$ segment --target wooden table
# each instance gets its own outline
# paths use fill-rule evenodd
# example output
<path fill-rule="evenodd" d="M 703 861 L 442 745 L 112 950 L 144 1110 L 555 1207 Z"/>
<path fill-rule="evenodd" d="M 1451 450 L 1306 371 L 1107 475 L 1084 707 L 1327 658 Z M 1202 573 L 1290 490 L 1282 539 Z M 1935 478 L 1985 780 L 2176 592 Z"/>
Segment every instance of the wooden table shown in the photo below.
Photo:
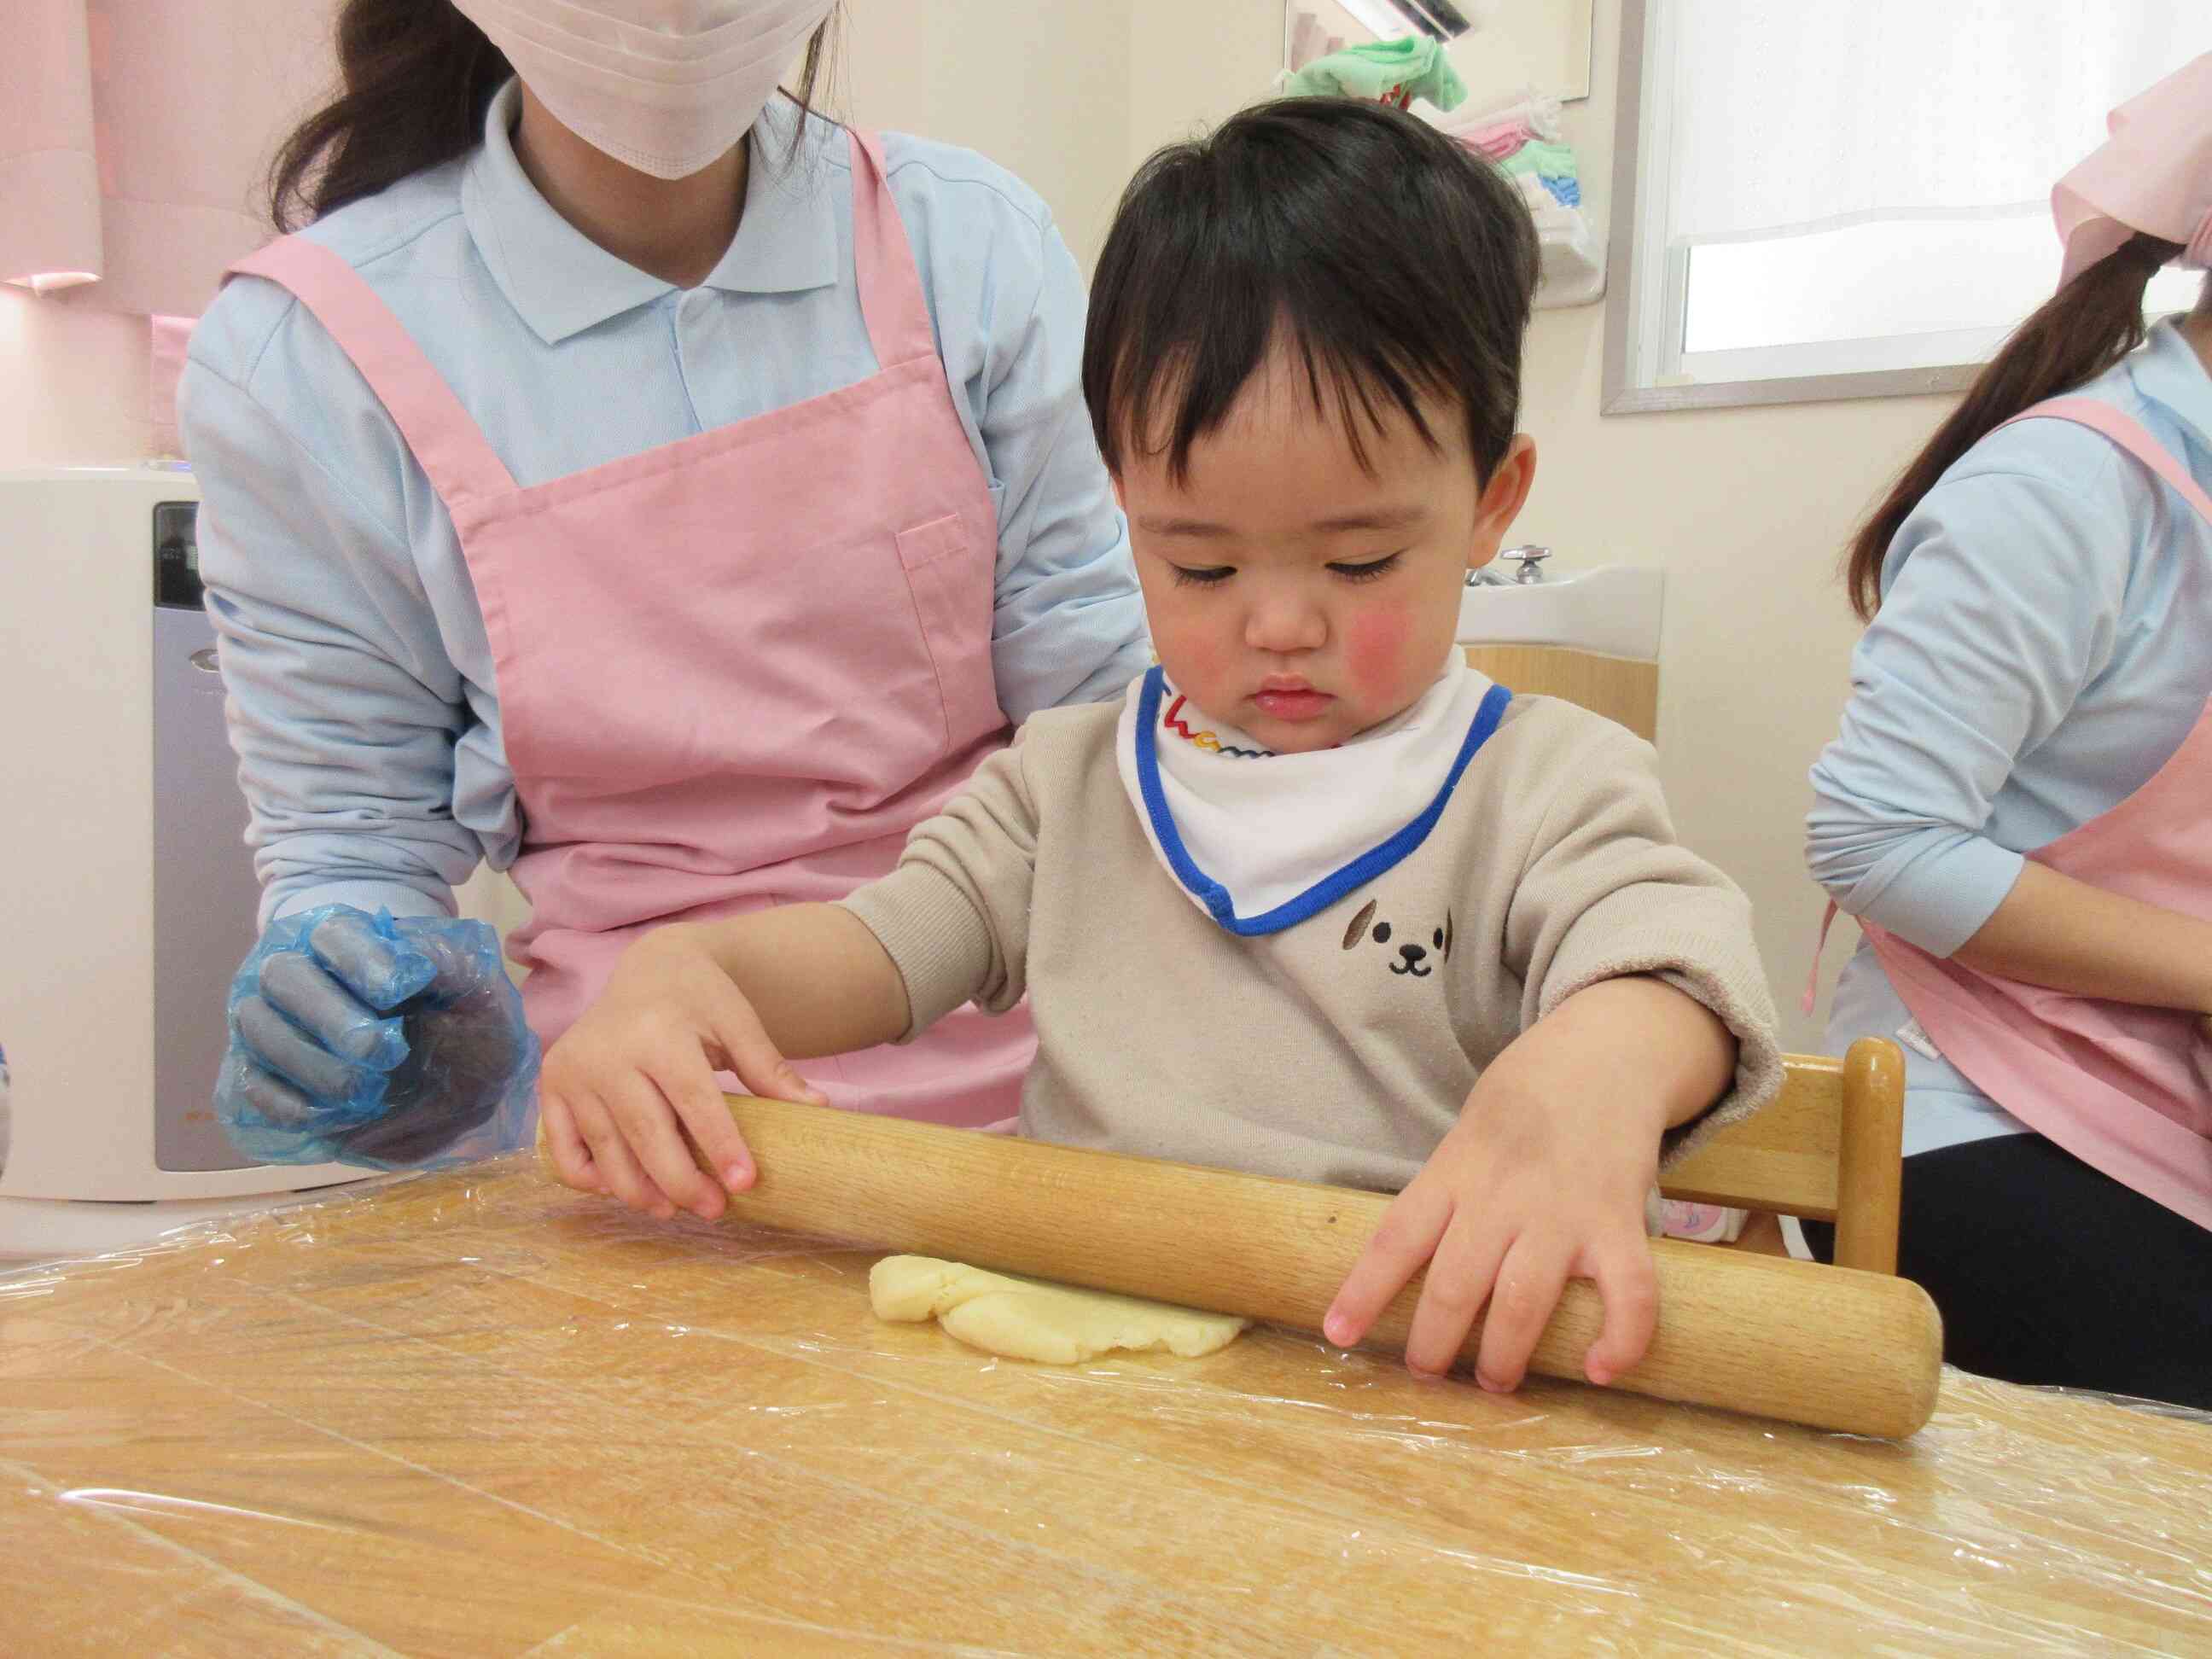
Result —
<path fill-rule="evenodd" d="M 1011 1653 L 2212 1652 L 2212 1429 L 2204 1421 L 1950 1376 L 1936 1421 L 1906 1445 L 1859 1441 L 1551 1383 L 1502 1400 L 1282 1333 L 1255 1333 L 1204 1361 L 1137 1358 L 1066 1370 L 988 1360 L 926 1327 L 882 1327 L 867 1310 L 865 1255 L 693 1223 L 660 1226 L 552 1188 L 526 1160 L 313 1204 L 153 1255 L 0 1279 L 0 1653 Z"/>

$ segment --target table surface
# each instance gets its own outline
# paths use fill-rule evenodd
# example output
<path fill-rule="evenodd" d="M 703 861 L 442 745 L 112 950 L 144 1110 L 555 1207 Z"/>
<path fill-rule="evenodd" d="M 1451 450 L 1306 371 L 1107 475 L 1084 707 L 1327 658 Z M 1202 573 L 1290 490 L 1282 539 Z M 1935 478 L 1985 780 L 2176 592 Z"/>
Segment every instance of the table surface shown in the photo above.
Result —
<path fill-rule="evenodd" d="M 0 1649 L 11 1652 L 398 1653 L 1423 1652 L 2212 1652 L 2212 1427 L 2207 1419 L 1948 1376 L 1936 1419 L 1909 1443 L 1874 1443 L 1550 1382 L 1503 1399 L 1285 1332 L 1255 1331 L 1209 1358 L 1127 1358 L 1066 1370 L 988 1359 L 929 1328 L 880 1325 L 867 1308 L 867 1255 L 734 1227 L 652 1223 L 549 1185 L 527 1159 L 387 1185 L 180 1239 L 159 1251 L 0 1277 Z"/>

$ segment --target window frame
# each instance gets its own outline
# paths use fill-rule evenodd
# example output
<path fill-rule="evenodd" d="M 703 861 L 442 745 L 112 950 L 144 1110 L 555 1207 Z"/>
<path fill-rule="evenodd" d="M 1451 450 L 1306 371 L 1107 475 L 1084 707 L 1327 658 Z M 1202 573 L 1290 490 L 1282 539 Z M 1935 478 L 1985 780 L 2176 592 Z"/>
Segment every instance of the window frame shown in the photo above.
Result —
<path fill-rule="evenodd" d="M 1972 385 L 1985 360 L 1916 368 L 1904 367 L 1665 385 L 1640 384 L 1657 373 L 1656 352 L 1671 325 L 1679 338 L 1686 303 L 1688 250 L 1665 248 L 1665 169 L 1648 180 L 1642 176 L 1644 157 L 1665 155 L 1669 110 L 1647 106 L 1644 92 L 1662 40 L 1650 11 L 1668 0 L 1621 0 L 1609 234 L 1615 268 L 1608 273 L 1601 402 L 1602 415 L 1951 393 Z M 1844 356 L 1860 342 L 1834 340 L 1803 349 Z M 1644 276 L 1653 262 L 1664 262 L 1657 282 L 1647 284 Z"/>

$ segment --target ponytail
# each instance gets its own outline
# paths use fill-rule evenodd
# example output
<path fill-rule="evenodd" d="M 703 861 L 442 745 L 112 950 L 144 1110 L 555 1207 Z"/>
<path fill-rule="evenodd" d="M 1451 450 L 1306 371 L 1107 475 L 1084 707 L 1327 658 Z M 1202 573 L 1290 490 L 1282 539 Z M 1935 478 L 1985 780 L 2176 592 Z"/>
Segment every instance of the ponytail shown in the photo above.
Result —
<path fill-rule="evenodd" d="M 346 0 L 336 21 L 335 42 L 341 84 L 330 102 L 307 118 L 282 144 L 270 173 L 267 199 L 268 216 L 280 232 L 289 232 L 413 174 L 465 155 L 480 142 L 487 106 L 513 71 L 504 54 L 448 0 Z M 805 117 L 827 65 L 834 15 L 810 38 L 794 98 Z M 793 130 L 793 149 L 805 129 L 804 118 Z"/>
<path fill-rule="evenodd" d="M 1844 580 L 1855 611 L 1862 621 L 1870 621 L 1880 604 L 1880 580 L 1886 553 L 1904 521 L 1948 469 L 1996 427 L 2038 403 L 2081 385 L 2112 367 L 2142 343 L 2144 292 L 2153 275 L 2184 248 L 2148 234 L 2136 234 L 2109 256 L 2081 271 L 2023 323 L 1974 381 L 1955 409 L 1857 532 L 1848 550 Z"/>

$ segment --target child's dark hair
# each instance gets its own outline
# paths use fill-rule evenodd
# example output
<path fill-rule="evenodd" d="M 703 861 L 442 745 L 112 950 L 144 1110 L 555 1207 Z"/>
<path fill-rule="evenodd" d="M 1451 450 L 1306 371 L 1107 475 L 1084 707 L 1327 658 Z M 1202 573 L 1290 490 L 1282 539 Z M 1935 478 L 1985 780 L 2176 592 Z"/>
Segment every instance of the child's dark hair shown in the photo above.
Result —
<path fill-rule="evenodd" d="M 268 215 L 279 231 L 289 231 L 415 173 L 465 154 L 480 142 L 488 105 L 513 72 L 504 55 L 448 0 L 345 0 L 334 21 L 334 40 L 340 78 L 328 101 L 308 115 L 280 146 L 268 180 Z M 829 54 L 832 16 L 810 38 L 793 98 L 808 114 Z M 805 123 L 794 129 L 793 152 Z"/>
<path fill-rule="evenodd" d="M 1522 349 L 1539 267 L 1533 220 L 1517 187 L 1492 165 L 1413 116 L 1381 106 L 1340 98 L 1293 98 L 1261 105 L 1234 116 L 1208 137 L 1158 151 L 1125 191 L 1093 280 L 1082 379 L 1098 446 L 1116 474 L 1133 448 L 1165 454 L 1172 478 L 1185 477 L 1193 442 L 1216 428 L 1278 341 L 1301 361 L 1317 410 L 1333 398 L 1356 456 L 1366 465 L 1362 439 L 1395 407 L 1433 448 L 1439 442 L 1419 408 L 1423 393 L 1460 403 L 1477 472 L 1486 481 L 1508 453 L 1517 422 Z"/>

